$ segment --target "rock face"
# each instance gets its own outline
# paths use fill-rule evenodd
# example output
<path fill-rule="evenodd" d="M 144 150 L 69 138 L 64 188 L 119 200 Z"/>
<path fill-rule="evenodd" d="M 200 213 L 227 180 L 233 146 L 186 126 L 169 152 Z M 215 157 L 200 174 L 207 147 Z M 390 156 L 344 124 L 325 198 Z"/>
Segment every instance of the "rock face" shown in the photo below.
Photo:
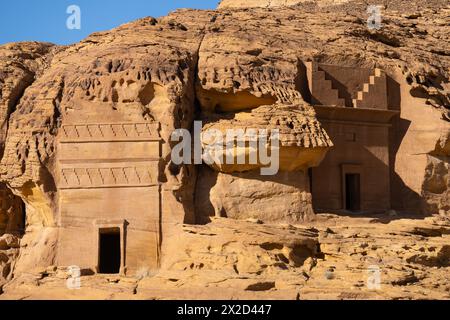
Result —
<path fill-rule="evenodd" d="M 383 241 L 405 242 L 399 264 L 420 264 L 418 275 L 411 267 L 389 281 L 390 288 L 418 282 L 430 290 L 437 283 L 428 281 L 428 267 L 448 268 L 448 249 L 445 245 L 449 212 L 450 62 L 448 48 L 449 5 L 444 1 L 389 1 L 383 9 L 383 27 L 378 30 L 367 28 L 366 1 L 224 1 L 214 11 L 180 10 L 158 19 L 143 18 L 107 32 L 95 33 L 79 43 L 64 48 L 42 43 L 19 43 L 0 46 L 0 202 L 0 288 L 13 278 L 17 279 L 3 289 L 11 293 L 25 283 L 45 284 L 44 278 L 67 279 L 68 266 L 79 266 L 83 274 L 115 274 L 146 279 L 126 282 L 120 290 L 150 294 L 146 290 L 160 284 L 170 287 L 172 273 L 185 284 L 207 269 L 208 277 L 229 279 L 227 297 L 324 297 L 322 272 L 333 278 L 333 270 L 342 267 L 339 255 L 356 253 L 378 259 Z M 194 132 L 194 120 L 202 121 L 201 133 L 214 130 L 232 147 L 221 150 L 220 156 L 232 152 L 232 163 L 216 161 L 207 164 L 175 163 L 171 155 L 178 142 L 171 138 L 176 128 Z M 396 236 L 377 225 L 378 238 L 371 238 L 371 221 L 334 217 L 325 221 L 315 215 L 317 185 L 321 191 L 320 203 L 333 209 L 358 211 L 361 215 L 378 209 L 441 216 L 413 226 L 414 239 L 404 229 L 412 223 L 409 219 L 392 222 Z M 262 161 L 238 163 L 238 157 L 250 158 L 252 150 L 242 138 L 226 138 L 229 128 L 245 133 L 255 130 L 279 131 L 278 172 L 267 177 L 260 172 L 269 165 Z M 356 292 L 356 297 L 384 298 L 425 297 L 418 292 L 402 293 L 394 288 L 388 295 Z M 423 234 L 436 234 L 436 246 L 420 249 Z M 200 147 L 207 157 L 214 142 L 202 136 Z M 340 274 L 340 285 L 362 286 L 359 282 Z M 252 275 L 250 281 L 228 277 L 230 273 Z M 105 264 L 104 254 L 112 248 L 114 264 Z M 352 257 L 345 272 L 361 269 Z M 285 230 L 281 223 L 313 225 Z M 261 146 L 267 152 L 273 144 L 266 137 Z M 353 298 L 352 292 L 340 296 L 330 290 L 330 297 Z M 320 223 L 339 226 L 337 230 L 329 231 Z M 163 277 L 144 278 L 160 270 Z M 432 297 L 447 297 L 444 289 Z M 158 296 L 173 297 L 169 289 Z M 356 238 L 368 239 L 365 243 L 354 244 Z M 102 286 L 94 275 L 92 286 Z M 280 270 L 288 270 L 288 282 Z M 439 279 L 440 269 L 430 276 Z M 273 228 L 256 223 L 272 223 Z M 298 291 L 308 281 L 308 289 Z M 217 271 L 226 265 L 226 273 Z"/>
<path fill-rule="evenodd" d="M 219 5 L 219 8 L 236 8 L 257 7 L 270 8 L 275 7 L 292 6 L 304 3 L 313 3 L 317 5 L 329 5 L 342 4 L 347 2 L 351 2 L 351 0 L 251 0 L 247 1 L 237 0 L 222 0 Z"/>
<path fill-rule="evenodd" d="M 245 158 L 253 156 L 257 158 L 256 152 L 259 151 L 256 145 L 252 148 L 247 146 L 252 138 L 249 130 L 267 130 L 267 149 L 270 149 L 271 130 L 278 130 L 279 150 L 278 169 L 286 172 L 302 170 L 319 165 L 332 143 L 327 134 L 321 127 L 315 116 L 313 110 L 296 105 L 289 106 L 279 105 L 265 106 L 254 109 L 250 112 L 244 112 L 233 114 L 211 116 L 204 120 L 203 131 L 214 130 L 219 131 L 225 144 L 231 144 L 233 148 L 227 148 L 219 154 L 210 154 L 211 159 L 218 158 L 211 166 L 219 171 L 228 173 L 250 171 L 264 166 L 259 158 L 253 166 L 249 160 L 239 164 L 239 157 Z M 214 141 L 210 142 L 205 137 L 201 143 L 206 155 L 214 151 Z M 242 130 L 243 136 L 227 136 L 228 130 Z M 226 152 L 234 154 L 232 164 L 226 161 Z"/>
<path fill-rule="evenodd" d="M 12 113 L 16 111 L 17 105 L 24 94 L 25 89 L 32 84 L 36 76 L 40 74 L 47 63 L 55 46 L 51 44 L 39 43 L 22 43 L 18 44 L 8 44 L 0 47 L 0 155 L 4 155 L 6 137 L 10 125 L 9 121 Z M 25 226 L 25 205 L 20 197 L 13 194 L 6 184 L 0 183 L 0 190 L 1 197 L 0 216 L 0 289 L 6 280 L 11 280 L 13 273 L 13 267 L 19 255 L 19 238 L 24 234 Z M 18 149 L 14 151 L 22 156 L 27 152 L 23 149 Z"/>
<path fill-rule="evenodd" d="M 275 105 L 273 106 L 262 106 L 247 112 L 205 115 L 203 128 L 204 134 L 210 130 L 216 130 L 226 145 L 232 146 L 218 153 L 207 139 L 202 140 L 204 150 L 206 155 L 215 160 L 210 166 L 219 173 L 214 173 L 204 166 L 199 168 L 196 192 L 196 210 L 197 222 L 201 222 L 209 215 L 239 219 L 253 218 L 268 221 L 308 221 L 314 216 L 307 169 L 319 165 L 332 143 L 327 134 L 321 127 L 315 116 L 313 109 L 308 106 L 294 105 Z M 258 146 L 251 148 L 246 137 L 250 137 L 249 130 L 278 130 L 279 144 L 276 152 L 267 150 L 271 155 L 270 160 L 276 160 L 276 175 L 263 175 L 262 167 L 274 166 L 274 164 L 260 163 Z M 227 130 L 241 130 L 242 136 L 230 136 Z M 230 154 L 233 162 L 225 161 Z M 256 162 L 248 161 L 253 156 Z M 247 160 L 239 162 L 240 157 Z"/>
<path fill-rule="evenodd" d="M 210 216 L 224 217 L 241 220 L 250 218 L 273 222 L 286 221 L 307 221 L 313 219 L 314 213 L 311 194 L 308 185 L 309 181 L 307 175 L 304 171 L 288 172 L 280 172 L 279 174 L 262 179 L 258 171 L 227 174 L 213 171 L 207 167 L 200 169 L 196 191 L 196 222 L 201 223 L 208 222 Z"/>

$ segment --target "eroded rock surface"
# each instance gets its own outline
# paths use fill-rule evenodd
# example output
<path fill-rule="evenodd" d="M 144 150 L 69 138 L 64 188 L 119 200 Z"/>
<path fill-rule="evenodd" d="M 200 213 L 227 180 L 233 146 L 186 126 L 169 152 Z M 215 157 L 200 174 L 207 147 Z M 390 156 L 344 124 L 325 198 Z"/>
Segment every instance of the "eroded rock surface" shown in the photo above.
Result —
<path fill-rule="evenodd" d="M 307 188 L 308 178 L 304 171 L 288 172 L 281 172 L 274 176 L 268 176 L 262 179 L 258 171 L 227 174 L 216 172 L 208 168 L 202 168 L 199 173 L 196 191 L 196 215 L 198 224 L 209 221 L 209 216 L 224 217 L 235 219 L 246 219 L 251 218 L 274 222 L 279 221 L 294 222 L 311 220 L 314 216 L 311 194 Z"/>
<path fill-rule="evenodd" d="M 311 3 L 322 6 L 340 4 L 348 2 L 351 2 L 351 0 L 252 0 L 248 1 L 236 0 L 222 0 L 219 5 L 219 8 L 240 8 L 259 7 L 268 8 L 288 6 L 292 6 L 304 3 Z"/>
<path fill-rule="evenodd" d="M 450 110 L 449 8 L 447 1 L 386 1 L 383 8 L 383 27 L 377 31 L 367 27 L 366 1 L 269 1 L 247 2 L 228 0 L 212 11 L 180 10 L 158 19 L 144 18 L 107 32 L 95 33 L 79 43 L 64 48 L 38 42 L 0 45 L 0 146 L 1 150 L 0 284 L 7 298 L 37 297 L 160 298 L 204 297 L 209 298 L 449 298 L 448 278 L 449 154 Z M 434 216 L 424 221 L 422 215 L 384 222 L 371 219 L 324 216 L 315 219 L 308 169 L 317 166 L 333 144 L 312 106 L 306 68 L 311 63 L 381 71 L 398 86 L 398 116 L 395 120 L 390 165 L 394 174 L 391 187 L 395 192 L 391 200 L 392 208 L 410 213 L 417 211 Z M 192 129 L 194 120 L 203 120 L 203 129 L 276 128 L 281 132 L 280 173 L 267 179 L 256 174 L 261 165 L 176 165 L 170 160 L 174 144 L 169 137 L 175 129 Z M 84 271 L 98 272 L 98 246 L 102 232 L 123 232 L 127 227 L 127 264 L 123 260 L 119 271 L 129 277 L 85 276 L 85 288 L 77 293 L 64 290 L 68 265 L 79 264 Z M 381 264 L 383 291 L 365 290 L 367 267 Z M 283 221 L 299 226 L 280 226 Z M 212 222 L 203 226 L 184 225 Z"/>
<path fill-rule="evenodd" d="M 5 286 L 2 299 L 196 299 L 357 299 L 450 299 L 448 276 L 450 261 L 449 241 L 450 227 L 448 218 L 431 218 L 424 220 L 413 220 L 407 217 L 378 216 L 371 218 L 342 217 L 333 215 L 322 215 L 317 221 L 304 225 L 266 225 L 257 220 L 241 221 L 220 218 L 205 226 L 184 226 L 181 233 L 167 245 L 174 253 L 165 262 L 160 270 L 147 271 L 135 277 L 127 277 L 100 275 L 85 275 L 81 277 L 81 290 L 67 290 L 66 283 L 70 275 L 65 268 L 50 267 L 31 273 L 24 273 Z M 372 281 L 374 275 L 378 277 L 379 281 Z"/>

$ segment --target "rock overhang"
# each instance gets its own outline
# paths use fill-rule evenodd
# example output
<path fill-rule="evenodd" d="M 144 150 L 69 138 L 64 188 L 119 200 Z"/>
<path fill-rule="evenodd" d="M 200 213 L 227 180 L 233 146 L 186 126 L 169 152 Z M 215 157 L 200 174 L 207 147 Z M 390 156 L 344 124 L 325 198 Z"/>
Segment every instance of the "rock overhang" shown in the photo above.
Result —
<path fill-rule="evenodd" d="M 204 116 L 203 135 L 212 130 L 218 132 L 220 143 L 217 155 L 216 148 L 217 139 L 202 139 L 202 145 L 207 155 L 211 153 L 216 160 L 210 165 L 215 169 L 227 173 L 248 171 L 261 168 L 268 165 L 261 163 L 256 154 L 261 152 L 260 148 L 264 148 L 265 155 L 272 154 L 273 148 L 277 148 L 277 159 L 271 159 L 279 162 L 279 171 L 289 171 L 304 170 L 319 165 L 328 150 L 334 145 L 316 118 L 311 106 L 305 105 L 287 105 L 277 104 L 268 106 L 262 106 L 250 111 L 233 114 L 228 114 Z M 233 154 L 232 160 L 227 161 L 227 154 Z M 255 142 L 252 147 L 250 141 Z M 250 160 L 253 155 L 254 161 Z M 237 160 L 241 158 L 241 163 Z M 220 148 L 223 144 L 224 148 Z"/>

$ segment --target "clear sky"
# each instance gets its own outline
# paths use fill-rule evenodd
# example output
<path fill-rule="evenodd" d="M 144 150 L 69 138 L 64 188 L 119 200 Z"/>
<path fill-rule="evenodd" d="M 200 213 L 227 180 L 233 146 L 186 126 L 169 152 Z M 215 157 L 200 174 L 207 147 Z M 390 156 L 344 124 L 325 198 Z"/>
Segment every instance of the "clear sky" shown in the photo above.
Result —
<path fill-rule="evenodd" d="M 147 16 L 159 17 L 165 15 L 169 12 L 179 8 L 211 9 L 216 8 L 219 0 L 0 0 L 0 44 L 22 41 L 41 41 L 59 44 L 70 44 L 79 41 L 94 32 L 111 29 L 123 23 Z M 69 29 L 66 22 L 72 16 L 66 11 L 71 4 L 79 7 L 81 14 L 81 29 Z"/>

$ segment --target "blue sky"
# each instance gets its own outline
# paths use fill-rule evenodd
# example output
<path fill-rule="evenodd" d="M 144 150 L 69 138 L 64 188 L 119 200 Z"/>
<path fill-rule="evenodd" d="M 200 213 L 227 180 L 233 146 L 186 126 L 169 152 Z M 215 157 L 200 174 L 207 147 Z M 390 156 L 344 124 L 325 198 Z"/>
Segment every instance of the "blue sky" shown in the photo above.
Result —
<path fill-rule="evenodd" d="M 21 41 L 42 41 L 60 44 L 68 44 L 77 42 L 93 32 L 111 29 L 123 23 L 147 16 L 159 17 L 178 8 L 212 9 L 217 7 L 219 0 L 0 0 L 0 44 Z M 66 22 L 70 15 L 66 12 L 69 5 L 77 5 L 81 11 L 81 30 L 71 30 L 66 27 Z"/>

